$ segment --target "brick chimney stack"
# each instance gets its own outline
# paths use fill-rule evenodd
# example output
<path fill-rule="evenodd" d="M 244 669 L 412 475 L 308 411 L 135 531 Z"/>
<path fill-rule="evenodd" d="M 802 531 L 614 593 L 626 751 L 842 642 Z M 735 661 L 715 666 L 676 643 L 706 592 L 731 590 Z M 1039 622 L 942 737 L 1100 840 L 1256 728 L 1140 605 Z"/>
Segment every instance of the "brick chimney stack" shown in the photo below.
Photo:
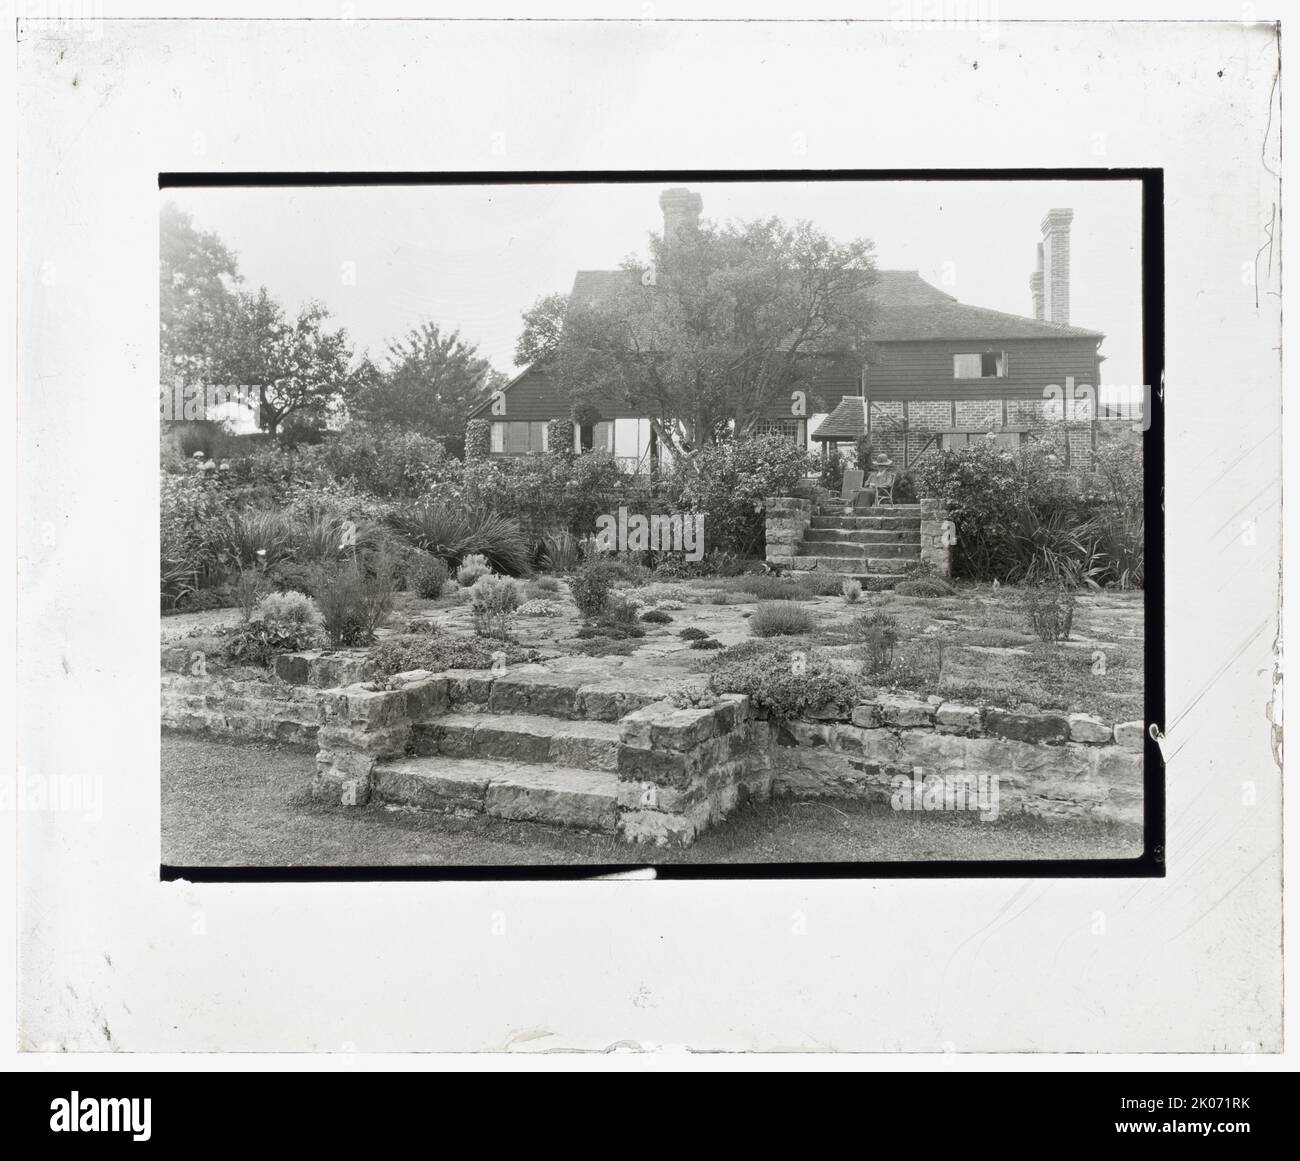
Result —
<path fill-rule="evenodd" d="M 1042 278 L 1045 320 L 1056 325 L 1068 325 L 1070 313 L 1070 229 L 1074 210 L 1066 208 L 1055 208 L 1048 211 L 1041 222 L 1043 263 Z"/>
<path fill-rule="evenodd" d="M 702 196 L 683 187 L 665 190 L 661 195 L 659 201 L 663 213 L 664 225 L 663 234 L 665 241 L 673 241 L 685 230 L 693 230 L 697 228 L 702 210 Z"/>
<path fill-rule="evenodd" d="M 1038 243 L 1036 248 L 1037 252 L 1036 270 L 1031 274 L 1030 285 L 1033 307 L 1033 315 L 1036 320 L 1043 321 L 1045 316 L 1044 305 L 1044 247 L 1042 243 Z"/>

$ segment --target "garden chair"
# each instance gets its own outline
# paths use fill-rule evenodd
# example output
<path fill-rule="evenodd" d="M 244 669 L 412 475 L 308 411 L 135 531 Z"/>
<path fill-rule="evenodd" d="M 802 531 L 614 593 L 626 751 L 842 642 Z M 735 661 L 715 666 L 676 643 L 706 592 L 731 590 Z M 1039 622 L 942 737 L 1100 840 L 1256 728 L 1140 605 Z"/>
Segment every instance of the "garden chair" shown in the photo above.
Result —
<path fill-rule="evenodd" d="M 841 500 L 849 504 L 854 503 L 858 492 L 863 486 L 864 471 L 856 469 L 846 469 L 843 473 L 842 481 Z"/>

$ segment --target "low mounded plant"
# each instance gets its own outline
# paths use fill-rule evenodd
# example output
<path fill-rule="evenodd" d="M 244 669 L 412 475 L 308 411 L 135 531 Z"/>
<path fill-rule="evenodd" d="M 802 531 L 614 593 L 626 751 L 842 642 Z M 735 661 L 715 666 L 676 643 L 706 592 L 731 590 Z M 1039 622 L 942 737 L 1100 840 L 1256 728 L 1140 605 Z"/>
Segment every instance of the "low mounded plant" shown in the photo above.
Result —
<path fill-rule="evenodd" d="M 539 576 L 528 583 L 527 590 L 531 597 L 543 594 L 558 594 L 562 588 L 560 581 L 554 576 Z"/>
<path fill-rule="evenodd" d="M 757 637 L 768 637 L 803 634 L 811 631 L 815 623 L 811 614 L 792 601 L 765 601 L 759 603 L 749 622 L 750 632 Z"/>
<path fill-rule="evenodd" d="M 709 634 L 695 626 L 689 626 L 679 631 L 678 635 L 682 640 L 690 641 L 703 639 L 709 636 Z"/>
<path fill-rule="evenodd" d="M 318 643 L 319 631 L 314 625 L 290 622 L 257 620 L 241 626 L 225 639 L 224 655 L 231 664 L 267 667 L 276 654 L 295 652 L 311 648 Z"/>
<path fill-rule="evenodd" d="M 520 607 L 521 601 L 519 585 L 513 579 L 486 574 L 478 578 L 471 590 L 471 607 L 476 633 L 480 636 L 505 640 L 508 636 L 511 615 Z"/>
<path fill-rule="evenodd" d="M 734 692 L 749 696 L 754 707 L 766 711 L 779 721 L 788 720 L 832 704 L 848 710 L 858 699 L 862 690 L 859 678 L 834 668 L 816 656 L 758 641 L 751 641 L 726 649 L 710 666 L 710 685 L 718 693 Z"/>
<path fill-rule="evenodd" d="M 670 623 L 674 620 L 669 613 L 658 609 L 651 609 L 641 615 L 641 621 L 654 624 L 666 624 Z"/>
<path fill-rule="evenodd" d="M 843 581 L 841 588 L 841 592 L 846 603 L 850 604 L 854 604 L 858 602 L 862 595 L 862 587 L 860 582 L 853 578 L 849 578 Z"/>
<path fill-rule="evenodd" d="M 499 660 L 509 664 L 535 660 L 537 652 L 506 643 L 487 643 L 469 638 L 431 636 L 423 634 L 405 634 L 388 637 L 371 648 L 369 656 L 379 676 L 421 669 L 438 672 L 450 669 L 489 669 Z"/>
<path fill-rule="evenodd" d="M 954 587 L 936 576 L 918 576 L 901 581 L 895 586 L 894 591 L 901 596 L 930 599 L 956 596 Z"/>
<path fill-rule="evenodd" d="M 440 596 L 449 578 L 449 570 L 445 561 L 426 552 L 421 552 L 408 574 L 408 583 L 410 588 L 418 596 L 424 599 L 435 599 Z"/>
<path fill-rule="evenodd" d="M 581 616 L 587 620 L 603 614 L 609 605 L 616 574 L 609 562 L 595 557 L 585 562 L 569 582 L 572 596 Z"/>
<path fill-rule="evenodd" d="M 468 554 L 457 569 L 457 581 L 462 587 L 467 588 L 471 587 L 483 576 L 487 575 L 491 572 L 486 558 L 480 554 Z"/>
<path fill-rule="evenodd" d="M 694 650 L 719 650 L 723 648 L 723 643 L 714 638 L 707 637 L 692 642 L 690 648 Z"/>
<path fill-rule="evenodd" d="M 320 626 L 322 618 L 320 608 L 311 597 L 301 592 L 287 591 L 266 594 L 257 604 L 257 614 L 261 620 L 271 623 L 291 624 L 315 627 Z"/>
<path fill-rule="evenodd" d="M 814 596 L 830 596 L 841 595 L 843 591 L 841 582 L 842 578 L 836 574 L 819 570 L 799 574 L 795 579 L 795 583 L 802 589 Z"/>

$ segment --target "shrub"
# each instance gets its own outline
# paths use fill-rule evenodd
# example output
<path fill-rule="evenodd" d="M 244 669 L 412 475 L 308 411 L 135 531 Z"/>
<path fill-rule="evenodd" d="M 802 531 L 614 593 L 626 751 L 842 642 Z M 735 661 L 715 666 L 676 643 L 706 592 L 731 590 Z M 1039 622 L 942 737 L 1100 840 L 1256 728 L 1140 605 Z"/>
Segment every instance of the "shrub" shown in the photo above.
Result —
<path fill-rule="evenodd" d="M 1022 598 L 1025 614 L 1034 633 L 1044 642 L 1054 642 L 1068 639 L 1071 633 L 1076 601 L 1074 589 L 1062 584 L 1045 584 L 1025 589 Z"/>
<path fill-rule="evenodd" d="M 254 567 L 242 569 L 231 588 L 241 612 L 242 620 L 246 623 L 251 620 L 254 611 L 267 589 L 267 583 L 262 573 Z"/>
<path fill-rule="evenodd" d="M 510 617 L 521 605 L 519 586 L 513 579 L 486 574 L 478 578 L 471 589 L 472 601 L 471 607 L 476 633 L 481 636 L 505 640 L 508 636 Z"/>
<path fill-rule="evenodd" d="M 846 603 L 851 604 L 857 603 L 860 599 L 862 594 L 862 587 L 860 582 L 853 578 L 849 578 L 844 580 L 841 586 L 841 592 Z"/>
<path fill-rule="evenodd" d="M 640 603 L 621 596 L 613 596 L 607 603 L 605 616 L 611 623 L 623 625 L 631 625 L 637 620 Z"/>
<path fill-rule="evenodd" d="M 867 670 L 873 674 L 879 674 L 889 669 L 893 664 L 895 648 L 899 639 L 898 621 L 890 614 L 880 611 L 872 611 L 856 618 L 854 629 L 865 645 L 866 653 L 865 659 Z"/>
<path fill-rule="evenodd" d="M 1045 512 L 1027 505 L 1017 510 L 1009 523 L 1007 537 L 1010 560 L 1005 573 L 1006 579 L 1014 583 L 1037 584 L 1043 583 L 1064 584 L 1075 587 L 1082 582 L 1096 586 L 1095 577 L 1103 571 L 1098 559 L 1096 540 L 1091 521 L 1079 520 L 1073 511 L 1059 508 Z"/>
<path fill-rule="evenodd" d="M 447 458 L 442 442 L 396 425 L 354 420 L 337 433 L 330 436 L 319 450 L 318 458 L 322 468 L 336 480 L 354 482 L 365 491 L 377 496 L 397 499 L 422 495 L 439 480 L 439 466 Z"/>
<path fill-rule="evenodd" d="M 277 653 L 294 652 L 313 647 L 318 641 L 318 629 L 310 624 L 279 621 L 254 621 L 240 627 L 226 639 L 224 654 L 231 663 L 267 667 Z"/>
<path fill-rule="evenodd" d="M 916 598 L 937 598 L 950 597 L 956 595 L 956 591 L 951 585 L 937 577 L 920 576 L 901 581 L 894 587 L 894 592 L 902 596 Z"/>
<path fill-rule="evenodd" d="M 811 599 L 809 588 L 794 580 L 766 575 L 747 575 L 734 578 L 724 578 L 716 582 L 716 587 L 722 590 L 746 594 L 762 600 L 775 600 L 798 601 Z M 838 591 L 838 578 L 836 578 L 836 586 L 834 591 Z"/>
<path fill-rule="evenodd" d="M 236 603 L 230 588 L 226 585 L 215 588 L 192 590 L 183 595 L 175 607 L 177 611 L 187 612 L 206 611 L 233 607 Z"/>
<path fill-rule="evenodd" d="M 718 693 L 734 692 L 749 696 L 754 707 L 766 711 L 779 721 L 791 719 L 830 704 L 849 707 L 856 702 L 862 685 L 856 677 L 840 672 L 818 658 L 760 642 L 747 642 L 726 650 L 710 666 L 710 685 Z"/>
<path fill-rule="evenodd" d="M 367 644 L 373 639 L 375 629 L 381 626 L 395 604 L 395 592 L 390 566 L 382 558 L 374 575 L 366 575 L 354 560 L 347 562 L 324 576 L 318 590 L 318 601 L 321 610 L 323 626 L 331 644 L 337 647 Z"/>
<path fill-rule="evenodd" d="M 457 571 L 457 581 L 463 587 L 468 588 L 472 586 L 482 577 L 491 573 L 485 557 L 478 554 L 471 554 L 464 559 Z"/>
<path fill-rule="evenodd" d="M 570 582 L 570 588 L 575 603 L 581 616 L 589 619 L 600 615 L 607 609 L 616 573 L 608 561 L 598 558 L 584 562 Z"/>
<path fill-rule="evenodd" d="M 790 601 L 759 602 L 754 614 L 749 621 L 750 632 L 756 637 L 767 637 L 808 633 L 814 626 L 814 619 L 805 609 Z"/>
<path fill-rule="evenodd" d="M 690 648 L 694 650 L 719 650 L 723 648 L 722 642 L 710 637 L 706 637 L 692 642 Z"/>
<path fill-rule="evenodd" d="M 526 575 L 530 572 L 528 548 L 517 520 L 494 513 L 474 513 L 443 502 L 426 501 L 400 510 L 390 517 L 390 524 L 411 542 L 453 565 L 459 565 L 470 555 L 482 556 L 493 571 L 512 576 Z"/>
<path fill-rule="evenodd" d="M 709 636 L 706 632 L 694 626 L 689 626 L 679 631 L 678 636 L 683 640 L 690 641 L 703 639 Z"/>
<path fill-rule="evenodd" d="M 543 533 L 539 549 L 539 564 L 555 572 L 571 572 L 581 563 L 582 555 L 579 540 L 566 528 Z"/>
<path fill-rule="evenodd" d="M 291 551 L 294 530 L 286 515 L 277 511 L 249 510 L 236 513 L 227 518 L 223 532 L 225 557 L 234 568 L 244 569 L 273 566 Z"/>
<path fill-rule="evenodd" d="M 704 513 L 708 548 L 720 548 L 748 557 L 763 556 L 765 519 L 762 505 L 765 497 L 789 495 L 806 474 L 819 468 L 819 462 L 802 448 L 778 436 L 760 436 L 704 445 L 692 458 L 691 465 L 677 464 L 675 479 L 679 487 L 681 504 L 692 512 Z"/>
<path fill-rule="evenodd" d="M 434 599 L 440 596 L 444 587 L 449 579 L 449 570 L 445 561 L 426 552 L 422 552 L 410 570 L 408 579 L 409 587 L 422 599 Z"/>
<path fill-rule="evenodd" d="M 321 624 L 321 612 L 315 601 L 309 596 L 301 592 L 290 591 L 271 593 L 263 597 L 257 607 L 257 612 L 261 619 L 266 622 L 316 627 Z"/>
<path fill-rule="evenodd" d="M 540 576 L 528 583 L 527 590 L 532 597 L 545 594 L 558 594 L 562 588 L 561 584 L 557 578 L 550 576 Z"/>
<path fill-rule="evenodd" d="M 421 669 L 437 672 L 450 669 L 488 669 L 499 656 L 509 664 L 536 659 L 536 652 L 506 643 L 494 643 L 491 647 L 475 639 L 431 636 L 423 634 L 393 635 L 373 646 L 368 654 L 378 675 L 387 675 Z"/>
<path fill-rule="evenodd" d="M 652 609 L 642 614 L 640 619 L 644 622 L 656 624 L 666 624 L 671 623 L 673 619 L 670 614 L 662 610 Z"/>
<path fill-rule="evenodd" d="M 797 575 L 794 579 L 799 588 L 814 596 L 831 596 L 842 595 L 843 591 L 842 583 L 843 579 L 837 574 L 820 570 L 815 570 Z"/>

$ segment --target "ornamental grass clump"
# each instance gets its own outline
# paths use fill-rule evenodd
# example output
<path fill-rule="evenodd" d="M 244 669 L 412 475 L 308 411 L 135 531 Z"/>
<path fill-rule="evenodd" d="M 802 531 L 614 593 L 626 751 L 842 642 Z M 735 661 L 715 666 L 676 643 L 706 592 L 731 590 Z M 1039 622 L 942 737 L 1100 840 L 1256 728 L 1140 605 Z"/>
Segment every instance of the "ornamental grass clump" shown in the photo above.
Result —
<path fill-rule="evenodd" d="M 791 636 L 810 632 L 814 626 L 814 618 L 798 604 L 788 601 L 765 601 L 759 603 L 749 622 L 750 632 L 757 637 Z"/>

